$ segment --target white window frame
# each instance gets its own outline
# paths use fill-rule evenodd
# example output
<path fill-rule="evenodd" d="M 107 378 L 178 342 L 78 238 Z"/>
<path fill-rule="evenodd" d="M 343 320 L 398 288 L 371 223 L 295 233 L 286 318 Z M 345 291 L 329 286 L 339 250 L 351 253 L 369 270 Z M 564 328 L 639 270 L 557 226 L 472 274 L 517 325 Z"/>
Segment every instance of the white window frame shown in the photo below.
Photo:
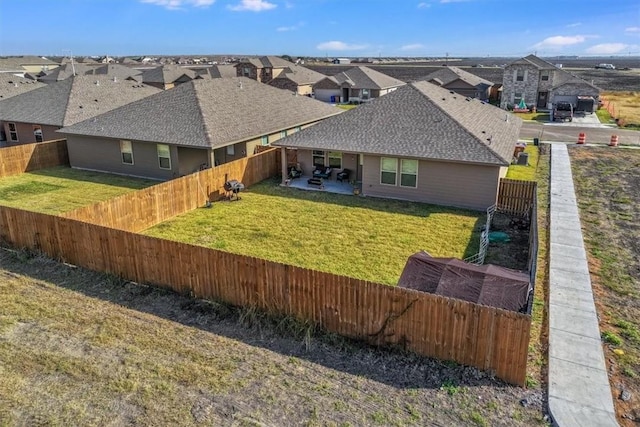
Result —
<path fill-rule="evenodd" d="M 16 125 L 14 122 L 8 122 L 9 136 L 9 141 L 14 142 L 19 142 L 18 133 Z"/>
<path fill-rule="evenodd" d="M 157 144 L 157 150 L 159 166 L 160 169 L 169 170 L 171 170 L 171 157 L 170 146 L 166 144 Z M 161 159 L 168 159 L 169 163 L 169 167 L 164 167 L 163 168 Z M 168 153 L 168 156 L 165 156 L 161 155 L 161 150 L 165 150 L 166 149 Z"/>
<path fill-rule="evenodd" d="M 269 139 L 268 135 L 265 135 L 261 137 L 261 145 L 265 146 L 269 145 Z"/>
<path fill-rule="evenodd" d="M 521 69 L 517 69 L 519 70 L 516 70 L 516 74 L 515 81 L 520 82 L 524 82 L 525 80 L 525 70 Z"/>
<path fill-rule="evenodd" d="M 33 125 L 33 130 L 34 134 L 35 142 L 42 142 L 44 141 L 44 137 L 42 129 L 43 128 L 39 125 Z M 38 140 L 38 135 L 39 135 L 39 139 L 41 140 Z M 39 131 L 39 134 L 38 133 L 37 131 Z"/>
<path fill-rule="evenodd" d="M 332 151 L 334 152 L 330 151 L 327 153 L 328 165 L 333 168 L 342 169 L 342 152 Z M 331 160 L 334 159 L 339 159 L 338 166 L 333 166 Z"/>
<path fill-rule="evenodd" d="M 230 145 L 226 146 L 226 154 L 230 156 L 235 156 L 235 145 L 231 144 L 233 145 Z"/>
<path fill-rule="evenodd" d="M 284 138 L 288 136 L 288 134 L 287 130 L 281 130 L 280 133 L 280 138 Z"/>
<path fill-rule="evenodd" d="M 550 71 L 548 70 L 542 70 L 540 76 L 540 80 L 543 81 L 549 81 L 550 77 Z"/>
<path fill-rule="evenodd" d="M 312 162 L 313 166 L 324 166 L 325 164 L 326 152 L 321 150 L 313 150 L 312 153 Z M 322 158 L 322 165 L 320 165 L 314 161 L 318 158 Z"/>
<path fill-rule="evenodd" d="M 399 186 L 407 188 L 417 188 L 418 184 L 418 180 L 419 162 L 417 159 L 400 159 L 400 175 Z M 406 175 L 415 176 L 415 185 L 403 185 L 403 176 Z M 406 162 L 415 162 L 415 173 L 405 172 L 403 167 Z"/>
<path fill-rule="evenodd" d="M 120 145 L 121 159 L 123 164 L 130 165 L 134 165 L 134 161 L 133 150 L 132 144 L 130 140 L 120 140 Z M 125 161 L 125 154 L 129 154 L 130 156 L 130 162 Z"/>
<path fill-rule="evenodd" d="M 398 174 L 398 159 L 389 157 L 380 157 L 380 184 L 388 186 L 397 186 Z M 383 182 L 383 173 L 394 173 L 394 184 Z M 383 169 L 385 159 L 394 161 L 394 167 L 392 171 L 390 167 L 388 170 Z"/>

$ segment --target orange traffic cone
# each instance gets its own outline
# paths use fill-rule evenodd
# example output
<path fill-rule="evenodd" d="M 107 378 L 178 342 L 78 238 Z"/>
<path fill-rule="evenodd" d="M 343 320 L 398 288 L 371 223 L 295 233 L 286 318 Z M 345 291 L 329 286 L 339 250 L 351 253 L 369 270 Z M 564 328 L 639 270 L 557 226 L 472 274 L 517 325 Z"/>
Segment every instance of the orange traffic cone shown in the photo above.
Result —
<path fill-rule="evenodd" d="M 612 135 L 611 138 L 609 145 L 609 146 L 614 147 L 618 146 L 618 136 L 616 135 Z"/>
<path fill-rule="evenodd" d="M 585 144 L 586 140 L 586 134 L 582 132 L 578 134 L 579 135 L 577 144 Z"/>

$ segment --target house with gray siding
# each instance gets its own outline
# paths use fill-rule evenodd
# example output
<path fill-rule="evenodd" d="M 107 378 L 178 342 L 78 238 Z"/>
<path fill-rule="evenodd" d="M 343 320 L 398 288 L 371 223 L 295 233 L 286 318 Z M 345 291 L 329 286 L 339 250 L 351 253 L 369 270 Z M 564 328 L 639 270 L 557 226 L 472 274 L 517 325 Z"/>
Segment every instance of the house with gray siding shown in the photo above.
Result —
<path fill-rule="evenodd" d="M 490 90 L 495 85 L 491 82 L 457 67 L 451 66 L 446 66 L 428 75 L 420 80 L 428 81 L 439 86 L 457 93 L 466 97 L 477 98 L 483 100 L 488 100 L 490 96 Z"/>
<path fill-rule="evenodd" d="M 326 102 L 338 103 L 361 102 L 366 102 L 391 92 L 407 83 L 389 76 L 385 74 L 364 66 L 359 66 L 348 69 L 333 76 L 324 78 L 313 85 L 313 91 L 316 99 Z"/>
<path fill-rule="evenodd" d="M 397 199 L 482 210 L 496 203 L 500 177 L 504 177 L 512 160 L 522 121 L 500 109 L 484 102 L 454 93 L 425 81 L 407 84 L 391 93 L 272 144 L 283 147 L 283 177 L 286 177 L 287 159 L 291 150 L 295 150 L 297 160 L 304 174 L 309 175 L 316 166 L 332 166 L 336 172 L 346 168 L 353 172 L 352 177 L 361 182 L 361 195 Z M 334 173 L 329 179 L 336 179 Z"/>
<path fill-rule="evenodd" d="M 340 114 L 342 110 L 304 96 L 295 96 L 288 92 L 242 77 L 212 79 L 196 79 L 86 121 L 62 129 L 58 132 L 66 138 L 71 167 L 165 180 L 188 174 L 198 170 L 253 155 L 258 145 L 268 145 L 289 134 L 297 132 L 333 115 Z"/>
<path fill-rule="evenodd" d="M 578 97 L 593 98 L 596 106 L 600 93 L 600 89 L 584 80 L 533 55 L 519 59 L 507 65 L 504 69 L 501 108 L 507 109 L 516 105 L 523 99 L 528 106 L 540 109 L 551 109 L 553 104 L 562 101 L 569 102 L 576 108 L 578 104 Z"/>
<path fill-rule="evenodd" d="M 116 79 L 106 75 L 85 75 L 71 77 L 61 81 L 49 84 L 7 99 L 0 100 L 0 123 L 9 144 L 25 144 L 61 138 L 56 130 L 94 117 L 105 112 L 159 92 L 160 90 L 140 83 Z"/>

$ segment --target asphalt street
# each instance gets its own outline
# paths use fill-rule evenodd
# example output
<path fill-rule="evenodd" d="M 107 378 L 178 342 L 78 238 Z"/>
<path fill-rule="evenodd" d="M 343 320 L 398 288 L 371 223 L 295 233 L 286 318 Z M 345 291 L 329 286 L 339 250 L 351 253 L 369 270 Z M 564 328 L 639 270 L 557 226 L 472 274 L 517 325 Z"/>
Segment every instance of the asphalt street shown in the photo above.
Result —
<path fill-rule="evenodd" d="M 608 144 L 612 135 L 618 135 L 620 145 L 640 145 L 640 131 L 611 128 L 591 127 L 587 126 L 583 127 L 572 124 L 543 124 L 532 122 L 524 122 L 520 132 L 520 138 L 525 139 L 540 138 L 540 141 L 577 143 L 579 133 L 584 132 L 586 135 L 586 143 L 590 144 L 595 143 Z"/>

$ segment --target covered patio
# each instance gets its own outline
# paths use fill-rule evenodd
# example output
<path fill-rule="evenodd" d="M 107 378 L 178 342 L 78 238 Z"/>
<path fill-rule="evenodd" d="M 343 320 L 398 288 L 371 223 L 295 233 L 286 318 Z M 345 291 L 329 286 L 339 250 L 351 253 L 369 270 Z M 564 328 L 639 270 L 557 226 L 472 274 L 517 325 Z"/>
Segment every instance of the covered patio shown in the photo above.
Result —
<path fill-rule="evenodd" d="M 307 181 L 313 177 L 310 175 L 303 175 L 293 179 L 285 179 L 281 185 L 287 187 L 305 190 L 317 191 L 321 191 L 338 194 L 354 195 L 354 187 L 359 189 L 359 183 L 352 185 L 349 181 L 341 182 L 334 179 L 321 179 L 322 185 L 309 184 Z"/>

